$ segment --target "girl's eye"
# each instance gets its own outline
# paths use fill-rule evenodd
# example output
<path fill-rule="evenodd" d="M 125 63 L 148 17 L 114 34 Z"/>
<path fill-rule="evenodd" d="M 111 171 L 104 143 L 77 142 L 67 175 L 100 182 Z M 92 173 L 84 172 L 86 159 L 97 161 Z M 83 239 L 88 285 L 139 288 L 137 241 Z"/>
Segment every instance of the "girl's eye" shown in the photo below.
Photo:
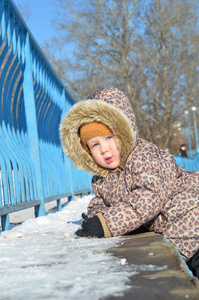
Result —
<path fill-rule="evenodd" d="M 100 144 L 96 143 L 91 146 L 94 147 L 95 147 L 99 145 Z"/>
<path fill-rule="evenodd" d="M 112 139 L 112 136 L 108 136 L 107 139 L 108 140 Z"/>

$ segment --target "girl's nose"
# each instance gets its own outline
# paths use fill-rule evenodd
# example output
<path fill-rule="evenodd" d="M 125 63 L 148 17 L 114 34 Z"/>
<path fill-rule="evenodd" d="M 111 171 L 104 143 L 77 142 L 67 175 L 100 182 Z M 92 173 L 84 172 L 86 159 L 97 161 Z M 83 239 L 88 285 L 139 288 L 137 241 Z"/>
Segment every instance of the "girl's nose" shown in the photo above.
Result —
<path fill-rule="evenodd" d="M 108 151 L 108 143 L 107 142 L 103 142 L 101 145 L 101 152 L 102 154 Z"/>

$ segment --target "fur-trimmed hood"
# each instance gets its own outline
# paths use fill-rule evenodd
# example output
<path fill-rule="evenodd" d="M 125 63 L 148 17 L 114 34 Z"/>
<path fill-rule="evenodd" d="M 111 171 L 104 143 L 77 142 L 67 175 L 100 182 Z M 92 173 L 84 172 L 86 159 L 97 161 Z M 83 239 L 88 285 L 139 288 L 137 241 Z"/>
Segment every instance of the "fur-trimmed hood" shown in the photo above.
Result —
<path fill-rule="evenodd" d="M 60 131 L 62 146 L 67 156 L 73 161 L 74 165 L 78 168 L 96 175 L 105 176 L 111 171 L 106 169 L 105 169 L 96 164 L 89 153 L 82 147 L 79 135 L 79 129 L 82 124 L 96 121 L 100 121 L 108 126 L 116 136 L 117 143 L 120 150 L 121 160 L 120 167 L 124 167 L 129 156 L 136 144 L 139 137 L 136 122 L 135 114 L 127 97 L 122 92 L 115 88 L 105 88 L 89 96 L 87 100 L 76 103 L 69 111 L 66 115 L 60 126 Z"/>

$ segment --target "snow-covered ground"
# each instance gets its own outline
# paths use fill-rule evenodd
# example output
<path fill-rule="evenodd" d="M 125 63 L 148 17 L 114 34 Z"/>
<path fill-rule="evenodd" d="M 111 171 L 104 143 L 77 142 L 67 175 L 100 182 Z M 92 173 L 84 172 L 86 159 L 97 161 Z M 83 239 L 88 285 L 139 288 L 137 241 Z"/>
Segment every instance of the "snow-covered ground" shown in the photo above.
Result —
<path fill-rule="evenodd" d="M 26 214 L 28 210 L 21 211 L 21 219 L 25 220 L 21 225 L 15 226 L 10 230 L 1 232 L 0 239 L 0 276 L 1 280 L 0 299 L 18 300 L 25 299 L 84 299 L 88 300 L 99 299 L 112 295 L 122 295 L 122 291 L 128 288 L 128 280 L 130 276 L 135 275 L 140 271 L 127 264 L 126 260 L 117 258 L 106 252 L 107 249 L 120 245 L 122 242 L 122 237 L 105 239 L 97 239 L 79 238 L 73 233 L 80 227 L 81 221 L 81 213 L 86 212 L 86 208 L 92 196 L 86 196 L 70 202 L 59 212 L 55 211 L 48 214 L 44 217 L 34 218 L 30 218 Z M 15 219 L 20 214 L 16 214 Z"/>
<path fill-rule="evenodd" d="M 102 239 L 97 239 L 77 238 L 73 233 L 80 227 L 81 219 L 81 213 L 86 212 L 86 208 L 92 196 L 86 196 L 71 202 L 67 205 L 59 212 L 50 213 L 44 217 L 37 218 L 32 218 L 13 228 L 9 231 L 1 232 L 0 239 L 0 276 L 1 280 L 0 299 L 76 299 L 99 299 L 104 296 L 121 293 L 123 289 L 127 288 L 126 284 L 129 276 L 135 273 L 130 271 L 130 267 L 121 260 L 107 254 L 105 250 L 120 243 L 120 238 Z M 26 210 L 20 213 L 25 214 Z"/>

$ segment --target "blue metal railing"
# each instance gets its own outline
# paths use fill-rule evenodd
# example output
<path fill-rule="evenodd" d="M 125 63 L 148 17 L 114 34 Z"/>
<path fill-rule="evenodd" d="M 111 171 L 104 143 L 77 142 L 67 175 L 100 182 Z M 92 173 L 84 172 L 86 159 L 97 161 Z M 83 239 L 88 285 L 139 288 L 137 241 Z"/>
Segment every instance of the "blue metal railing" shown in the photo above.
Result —
<path fill-rule="evenodd" d="M 4 230 L 9 229 L 9 213 L 31 207 L 35 207 L 35 217 L 45 215 L 45 203 L 53 200 L 57 200 L 58 209 L 62 209 L 60 199 L 64 197 L 73 198 L 75 194 L 83 194 L 91 192 L 90 174 L 82 171 L 76 170 L 69 159 L 64 156 L 61 147 L 59 136 L 59 125 L 66 112 L 75 102 L 51 67 L 46 58 L 27 27 L 12 0 L 0 0 L 0 16 L 1 20 L 0 33 L 0 134 L 1 141 L 0 146 L 0 212 L 2 228 Z"/>
<path fill-rule="evenodd" d="M 188 158 L 179 156 L 175 156 L 176 163 L 184 168 L 185 168 L 186 171 L 199 171 L 199 154 L 195 154 L 197 155 L 193 158 Z"/>

